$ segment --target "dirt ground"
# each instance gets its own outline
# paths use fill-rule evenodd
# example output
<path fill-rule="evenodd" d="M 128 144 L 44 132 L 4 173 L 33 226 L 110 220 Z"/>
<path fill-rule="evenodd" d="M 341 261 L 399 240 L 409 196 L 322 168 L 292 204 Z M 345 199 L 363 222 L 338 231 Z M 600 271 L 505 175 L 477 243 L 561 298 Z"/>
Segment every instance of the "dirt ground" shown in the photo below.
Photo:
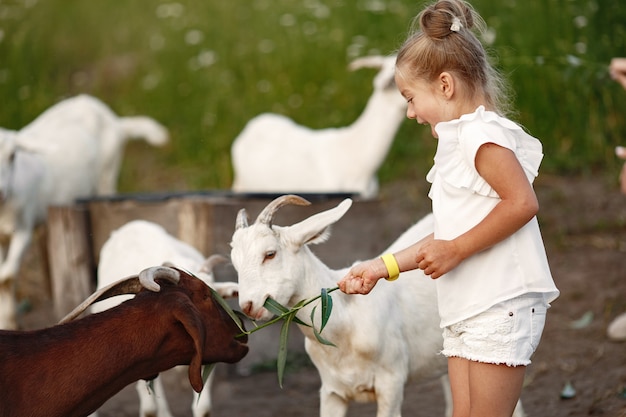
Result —
<path fill-rule="evenodd" d="M 540 176 L 536 186 L 541 205 L 540 221 L 553 274 L 561 294 L 550 309 L 543 339 L 528 369 L 522 400 L 528 417 L 598 416 L 626 417 L 626 342 L 618 343 L 607 340 L 605 333 L 609 321 L 626 310 L 626 196 L 619 193 L 617 181 L 603 178 L 585 178 Z M 266 371 L 255 371 L 250 366 L 218 365 L 213 390 L 213 417 L 305 417 L 318 415 L 318 391 L 320 382 L 316 370 L 304 361 L 285 375 L 284 389 L 278 386 L 276 374 L 270 363 L 261 363 Z M 428 211 L 426 188 L 410 183 L 397 183 L 382 188 L 381 197 L 402 229 Z M 24 278 L 19 288 L 24 310 L 21 321 L 24 328 L 35 328 L 50 325 L 51 303 L 33 262 L 24 266 Z M 439 381 L 406 386 L 403 412 L 404 416 L 444 416 L 444 401 Z M 190 416 L 191 393 L 185 370 L 168 371 L 164 376 L 173 413 L 177 416 Z M 134 387 L 127 387 L 100 410 L 100 417 L 136 416 L 138 408 Z M 349 416 L 375 416 L 375 408 L 371 403 L 351 406 Z M 576 389 L 576 396 L 562 400 L 560 393 L 568 381 Z M 301 340 L 296 332 L 294 356 L 298 356 Z"/>

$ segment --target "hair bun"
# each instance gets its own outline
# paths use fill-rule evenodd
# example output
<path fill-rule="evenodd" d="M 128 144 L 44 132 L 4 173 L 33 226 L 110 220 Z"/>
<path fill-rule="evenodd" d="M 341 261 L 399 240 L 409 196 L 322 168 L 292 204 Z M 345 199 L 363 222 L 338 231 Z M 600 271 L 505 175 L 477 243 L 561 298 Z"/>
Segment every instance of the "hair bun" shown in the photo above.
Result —
<path fill-rule="evenodd" d="M 419 22 L 422 32 L 427 36 L 433 39 L 442 39 L 454 32 L 458 32 L 464 28 L 470 30 L 474 28 L 475 20 L 475 13 L 472 7 L 466 2 L 462 0 L 439 0 L 425 8 L 419 16 Z"/>

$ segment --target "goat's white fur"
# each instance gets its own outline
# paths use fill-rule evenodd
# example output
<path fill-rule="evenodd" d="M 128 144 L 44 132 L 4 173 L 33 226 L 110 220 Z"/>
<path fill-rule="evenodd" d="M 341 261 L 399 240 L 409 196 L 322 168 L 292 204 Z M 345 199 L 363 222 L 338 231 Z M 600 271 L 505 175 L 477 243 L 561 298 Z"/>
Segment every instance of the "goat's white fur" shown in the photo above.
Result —
<path fill-rule="evenodd" d="M 264 113 L 250 120 L 238 137 L 234 140 L 231 151 L 234 173 L 233 192 L 357 192 L 364 198 L 374 198 L 378 191 L 377 171 L 383 162 L 406 112 L 406 102 L 399 93 L 394 82 L 395 56 L 370 56 L 357 59 L 349 65 L 352 70 L 364 67 L 380 69 L 373 81 L 374 89 L 362 114 L 350 126 L 316 130 L 297 124 L 287 117 L 278 114 Z M 277 155 L 284 155 L 277 164 Z"/>
<path fill-rule="evenodd" d="M 377 401 L 377 417 L 397 417 L 401 415 L 404 387 L 409 380 L 424 380 L 441 376 L 446 400 L 446 414 L 451 416 L 451 400 L 446 372 L 446 359 L 438 353 L 442 348 L 442 332 L 440 328 L 435 283 L 420 270 L 404 272 L 396 282 L 382 280 L 368 296 L 346 295 L 338 291 L 332 293 L 333 310 L 322 336 L 337 346 L 333 347 L 318 343 L 311 329 L 300 326 L 305 338 L 306 350 L 319 372 L 322 384 L 320 392 L 320 417 L 342 417 L 346 415 L 350 401 Z M 314 255 L 308 245 L 322 242 L 328 239 L 330 226 L 340 219 L 351 206 L 351 200 L 347 199 L 336 207 L 314 215 L 291 226 L 269 226 L 258 221 L 247 227 L 237 227 L 231 241 L 231 260 L 238 273 L 240 308 L 250 317 L 256 320 L 266 320 L 272 316 L 263 306 L 268 296 L 290 308 L 299 301 L 320 295 L 320 289 L 334 287 L 349 269 L 332 270 Z M 397 252 L 433 232 L 433 215 L 428 215 L 401 235 L 385 252 Z M 313 303 L 298 314 L 301 320 L 308 323 Z M 514 416 L 524 416 L 520 402 Z"/>
<path fill-rule="evenodd" d="M 168 263 L 191 272 L 213 288 L 225 299 L 237 295 L 237 283 L 229 282 L 215 282 L 211 268 L 206 268 L 211 258 L 206 258 L 193 247 L 172 236 L 160 225 L 142 220 L 133 220 L 113 232 L 101 249 L 98 270 L 98 288 L 103 288 L 119 279 L 120 276 L 127 276 L 154 265 Z M 140 401 L 140 417 L 154 416 L 159 417 L 172 417 L 165 395 L 165 391 L 160 376 L 153 381 L 154 393 L 149 392 L 146 382 L 138 381 L 136 386 Z M 200 396 L 194 392 L 191 408 L 194 417 L 202 417 L 210 414 L 211 406 L 211 388 L 213 377 L 212 372 Z M 99 312 L 112 307 L 133 296 L 119 296 L 99 302 L 91 307 L 93 312 Z"/>
<path fill-rule="evenodd" d="M 46 221 L 48 206 L 72 204 L 76 199 L 97 195 L 114 193 L 124 144 L 130 137 L 142 137 L 152 144 L 159 145 L 168 141 L 167 131 L 155 121 L 146 117 L 118 117 L 100 101 L 90 96 L 81 95 L 60 102 L 44 112 L 31 123 L 19 131 L 0 129 L 0 235 L 6 240 L 10 240 L 7 252 L 0 253 L 0 328 L 15 329 L 17 325 L 15 318 L 14 281 L 24 254 L 31 242 L 34 228 Z"/>

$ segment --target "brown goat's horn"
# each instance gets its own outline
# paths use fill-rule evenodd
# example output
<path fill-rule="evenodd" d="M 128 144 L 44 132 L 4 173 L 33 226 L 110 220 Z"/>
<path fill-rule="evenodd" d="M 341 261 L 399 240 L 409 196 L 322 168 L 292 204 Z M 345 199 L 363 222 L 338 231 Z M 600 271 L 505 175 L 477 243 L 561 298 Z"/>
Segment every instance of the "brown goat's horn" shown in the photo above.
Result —
<path fill-rule="evenodd" d="M 155 281 L 157 278 L 170 280 L 173 283 L 177 284 L 180 279 L 180 273 L 174 269 L 173 270 L 174 265 L 167 263 L 162 266 L 158 266 L 147 268 L 141 271 L 138 276 L 139 283 L 145 288 L 156 293 L 160 291 L 160 286 Z"/>
<path fill-rule="evenodd" d="M 289 204 L 304 206 L 310 205 L 311 203 L 305 199 L 299 196 L 290 194 L 291 195 L 284 195 L 277 198 L 268 204 L 258 216 L 255 223 L 265 224 L 271 227 L 273 217 L 277 210 L 282 207 Z"/>
<path fill-rule="evenodd" d="M 143 287 L 156 292 L 160 291 L 160 287 L 154 280 L 158 278 L 165 279 L 177 284 L 180 278 L 178 271 L 169 267 L 160 266 L 148 268 L 140 272 L 139 275 L 134 275 L 115 282 L 95 292 L 72 311 L 59 321 L 59 325 L 73 320 L 81 314 L 92 304 L 118 295 L 129 294 L 137 294 Z"/>

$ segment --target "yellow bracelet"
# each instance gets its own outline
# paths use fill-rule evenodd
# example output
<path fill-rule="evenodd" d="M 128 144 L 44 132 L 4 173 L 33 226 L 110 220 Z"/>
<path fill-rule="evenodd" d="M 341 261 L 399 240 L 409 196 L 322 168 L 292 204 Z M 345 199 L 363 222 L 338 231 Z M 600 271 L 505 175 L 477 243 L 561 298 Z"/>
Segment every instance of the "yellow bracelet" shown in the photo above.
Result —
<path fill-rule="evenodd" d="M 393 254 L 389 253 L 381 256 L 381 258 L 386 266 L 389 277 L 385 280 L 392 281 L 398 279 L 400 271 L 397 261 Z"/>

